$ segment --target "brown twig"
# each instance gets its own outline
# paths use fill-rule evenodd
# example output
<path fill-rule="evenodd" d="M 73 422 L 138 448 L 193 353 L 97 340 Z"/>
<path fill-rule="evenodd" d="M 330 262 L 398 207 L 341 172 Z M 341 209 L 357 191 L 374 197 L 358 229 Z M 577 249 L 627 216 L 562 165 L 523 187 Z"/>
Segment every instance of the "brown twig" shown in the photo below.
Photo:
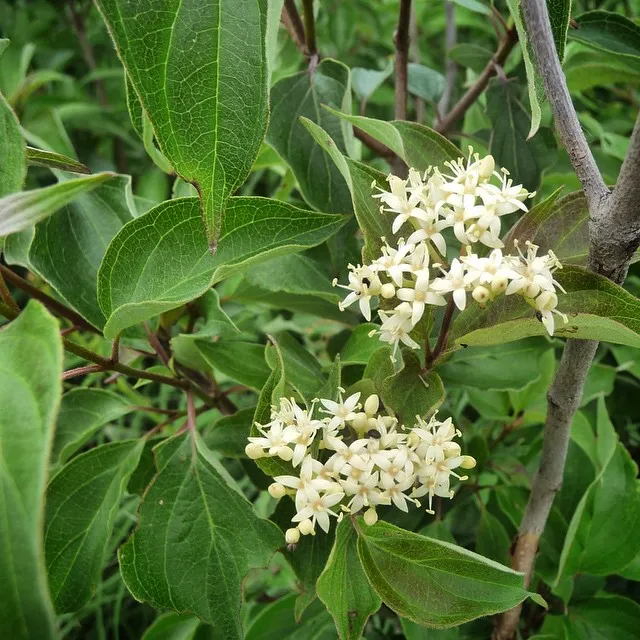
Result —
<path fill-rule="evenodd" d="M 507 32 L 496 53 L 489 62 L 474 83 L 460 99 L 447 115 L 442 118 L 435 128 L 439 133 L 446 134 L 464 115 L 486 88 L 492 76 L 496 74 L 496 68 L 502 66 L 518 40 L 518 36 L 515 27 L 511 27 Z"/>
<path fill-rule="evenodd" d="M 311 58 L 315 58 L 317 54 L 315 23 L 313 0 L 302 0 L 304 22 L 305 46 L 307 55 Z"/>
<path fill-rule="evenodd" d="M 445 349 L 448 337 L 450 325 L 455 311 L 455 304 L 452 295 L 448 301 L 443 318 L 438 338 L 435 346 L 433 352 L 432 362 L 436 360 L 443 351 Z"/>
<path fill-rule="evenodd" d="M 411 0 L 400 0 L 400 5 L 398 21 L 396 31 L 394 36 L 395 52 L 395 120 L 407 120 L 408 70 L 408 55 L 410 39 L 409 36 L 409 31 L 411 16 Z"/>
<path fill-rule="evenodd" d="M 396 157 L 395 153 L 383 144 L 368 134 L 357 127 L 354 126 L 353 130 L 356 138 L 357 138 L 366 146 L 379 156 L 388 160 Z"/>
<path fill-rule="evenodd" d="M 103 366 L 94 364 L 75 368 L 63 372 L 61 379 L 64 381 L 75 377 L 87 375 L 91 373 L 99 372 L 103 372 L 105 370 Z"/>
<path fill-rule="evenodd" d="M 410 45 L 411 59 L 413 63 L 420 64 L 420 58 L 419 33 L 416 11 L 417 13 L 416 3 L 412 3 L 411 10 L 410 33 Z M 425 107 L 425 101 L 421 98 L 414 95 L 415 122 L 421 123 L 424 121 Z"/>
<path fill-rule="evenodd" d="M 437 106 L 438 114 L 444 114 L 448 112 L 456 82 L 457 70 L 456 62 L 450 57 L 449 52 L 456 45 L 457 37 L 457 29 L 455 15 L 455 8 L 453 3 L 449 0 L 445 2 L 446 29 L 445 34 L 445 88 Z"/>
<path fill-rule="evenodd" d="M 299 14 L 294 0 L 285 0 L 282 11 L 281 20 L 296 46 L 303 55 L 307 56 L 307 51 L 303 24 Z"/>
<path fill-rule="evenodd" d="M 149 343 L 152 347 L 157 355 L 166 367 L 169 367 L 170 359 L 169 355 L 160 341 L 157 335 L 152 331 L 146 321 L 144 321 L 143 324 Z"/>
<path fill-rule="evenodd" d="M 0 264 L 0 274 L 10 283 L 27 293 L 33 298 L 37 299 L 45 305 L 49 309 L 59 315 L 68 319 L 75 325 L 87 331 L 101 335 L 100 331 L 87 322 L 84 318 L 70 308 L 49 296 L 5 266 Z"/>
<path fill-rule="evenodd" d="M 20 313 L 20 308 L 14 299 L 7 285 L 1 271 L 0 273 L 0 299 L 9 307 L 13 309 L 16 313 Z"/>

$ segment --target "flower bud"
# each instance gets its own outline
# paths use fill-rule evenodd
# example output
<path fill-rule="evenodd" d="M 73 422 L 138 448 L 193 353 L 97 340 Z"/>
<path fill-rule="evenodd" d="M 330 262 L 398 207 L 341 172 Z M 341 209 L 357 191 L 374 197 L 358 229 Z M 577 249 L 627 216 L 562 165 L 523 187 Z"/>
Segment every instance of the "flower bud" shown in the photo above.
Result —
<path fill-rule="evenodd" d="M 301 521 L 298 525 L 298 531 L 303 535 L 308 535 L 314 532 L 314 525 L 310 519 L 306 519 Z"/>
<path fill-rule="evenodd" d="M 298 528 L 288 528 L 285 534 L 285 539 L 287 544 L 294 544 L 298 543 L 301 534 Z"/>
<path fill-rule="evenodd" d="M 379 407 L 379 397 L 375 394 L 371 394 L 367 399 L 364 404 L 364 411 L 367 416 L 373 416 L 378 411 Z"/>
<path fill-rule="evenodd" d="M 356 414 L 355 418 L 351 421 L 352 427 L 358 431 L 364 431 L 367 427 L 368 421 L 368 417 L 365 412 L 361 412 Z"/>
<path fill-rule="evenodd" d="M 270 484 L 268 488 L 268 492 L 273 498 L 278 499 L 282 498 L 286 493 L 286 488 L 281 484 L 277 482 L 273 482 L 275 483 Z"/>
<path fill-rule="evenodd" d="M 460 456 L 461 452 L 461 448 L 459 444 L 451 441 L 448 445 L 447 449 L 444 450 L 444 454 L 445 458 L 451 458 L 455 457 Z"/>
<path fill-rule="evenodd" d="M 471 469 L 475 467 L 476 465 L 476 460 L 472 456 L 464 455 L 466 456 L 462 456 L 462 461 L 460 465 L 461 468 L 466 469 Z"/>
<path fill-rule="evenodd" d="M 364 520 L 367 525 L 371 526 L 375 524 L 378 520 L 378 516 L 375 508 L 371 507 L 364 514 Z"/>
<path fill-rule="evenodd" d="M 381 416 L 382 424 L 387 428 L 393 427 L 396 421 L 394 417 L 392 416 Z"/>
<path fill-rule="evenodd" d="M 251 459 L 256 460 L 260 458 L 264 457 L 264 450 L 259 444 L 255 443 L 249 443 L 245 448 L 245 452 L 247 456 Z"/>
<path fill-rule="evenodd" d="M 499 294 L 506 290 L 508 283 L 508 279 L 505 277 L 494 277 L 491 283 L 491 292 L 495 294 Z"/>
<path fill-rule="evenodd" d="M 523 294 L 526 298 L 535 298 L 538 294 L 540 292 L 540 288 L 538 284 L 532 282 L 524 289 Z"/>
<path fill-rule="evenodd" d="M 495 168 L 495 163 L 494 159 L 492 155 L 488 155 L 481 160 L 479 170 L 479 176 L 483 179 L 487 179 L 491 177 Z"/>
<path fill-rule="evenodd" d="M 290 447 L 286 446 L 279 447 L 277 452 L 277 456 L 284 461 L 290 461 L 293 457 L 293 451 Z"/>
<path fill-rule="evenodd" d="M 388 299 L 392 298 L 395 294 L 395 286 L 391 283 L 386 283 L 381 286 L 380 290 L 380 294 L 382 298 Z"/>
<path fill-rule="evenodd" d="M 490 293 L 485 286 L 478 286 L 473 289 L 472 296 L 479 304 L 483 304 L 487 302 L 490 296 Z"/>

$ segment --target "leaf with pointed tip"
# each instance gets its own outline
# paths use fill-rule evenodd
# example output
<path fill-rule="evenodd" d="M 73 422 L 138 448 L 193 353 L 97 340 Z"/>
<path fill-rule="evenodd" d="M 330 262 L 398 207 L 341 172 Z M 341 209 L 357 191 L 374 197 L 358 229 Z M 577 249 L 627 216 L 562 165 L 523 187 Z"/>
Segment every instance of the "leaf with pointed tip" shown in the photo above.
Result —
<path fill-rule="evenodd" d="M 593 48 L 620 56 L 640 58 L 640 26 L 628 18 L 618 13 L 599 10 L 584 13 L 576 18 L 578 29 L 572 29 L 570 34 L 573 39 Z"/>
<path fill-rule="evenodd" d="M 341 640 L 358 640 L 361 636 L 368 618 L 379 609 L 382 601 L 369 584 L 357 553 L 357 534 L 350 519 L 345 517 L 337 526 L 335 542 L 325 568 L 317 582 L 318 595 L 332 615 Z"/>
<path fill-rule="evenodd" d="M 510 609 L 529 597 L 539 600 L 537 596 L 526 591 L 523 586 L 524 575 L 460 547 L 404 530 L 382 521 L 370 527 L 359 518 L 357 526 L 359 556 L 370 583 L 386 605 L 400 615 L 425 626 L 439 628 L 456 626 L 470 620 Z"/>
<path fill-rule="evenodd" d="M 21 315 L 0 332 L 0 449 L 2 461 L 0 465 L 0 563 L 2 570 L 0 585 L 0 613 L 3 635 L 16 640 L 52 640 L 57 637 L 54 614 L 47 586 L 42 540 L 45 489 L 50 445 L 61 395 L 62 345 L 57 322 L 40 303 L 31 301 Z"/>
<path fill-rule="evenodd" d="M 26 159 L 29 165 L 61 170 L 74 173 L 87 174 L 91 174 L 91 170 L 83 164 L 74 159 L 64 155 L 51 151 L 39 149 L 28 146 L 26 148 Z"/>
<path fill-rule="evenodd" d="M 214 246 L 221 232 L 227 199 L 247 177 L 263 140 L 267 123 L 268 77 L 266 54 L 267 2 L 263 0 L 204 0 L 185 2 L 178 0 L 97 0 L 97 4 L 106 22 L 131 83 L 152 123 L 160 149 L 183 179 L 198 185 L 209 244 Z"/>
<path fill-rule="evenodd" d="M 78 456 L 60 470 L 51 481 L 47 490 L 45 537 L 45 551 L 49 587 L 57 614 L 76 612 L 90 600 L 100 580 L 107 545 L 114 525 L 116 513 L 129 478 L 137 466 L 144 444 L 144 440 L 130 440 L 100 445 Z"/>
<path fill-rule="evenodd" d="M 26 152 L 25 141 L 20 129 L 20 125 L 14 112 L 2 94 L 0 94 L 0 156 L 3 162 L 0 166 L 0 198 L 21 190 L 26 176 L 26 167 L 25 160 Z"/>
<path fill-rule="evenodd" d="M 300 251 L 323 242 L 339 229 L 347 220 L 345 216 L 307 211 L 286 203 L 265 198 L 249 197 L 233 197 L 228 202 L 220 239 L 225 241 L 212 256 L 202 232 L 198 199 L 182 198 L 162 203 L 124 226 L 109 244 L 98 274 L 98 301 L 107 320 L 104 330 L 105 337 L 113 338 L 124 329 L 163 312 L 177 307 L 204 294 L 212 285 L 235 272 L 271 258 Z"/>
<path fill-rule="evenodd" d="M 98 303 L 97 294 L 97 274 L 108 244 L 124 224 L 134 219 L 135 208 L 132 202 L 130 176 L 115 175 L 91 191 L 80 195 L 72 202 L 61 208 L 52 215 L 36 225 L 33 239 L 29 248 L 28 258 L 31 268 L 54 288 L 57 293 L 94 326 L 102 328 L 106 321 Z"/>
<path fill-rule="evenodd" d="M 445 78 L 440 72 L 420 64 L 416 63 L 409 63 L 407 71 L 408 77 L 408 92 L 426 101 L 437 102 L 441 97 L 445 87 Z"/>
<path fill-rule="evenodd" d="M 270 369 L 265 359 L 265 349 L 264 345 L 240 341 L 223 341 L 210 342 L 198 340 L 195 345 L 203 358 L 212 369 L 219 372 L 241 384 L 258 391 L 264 386 L 270 374 Z"/>
<path fill-rule="evenodd" d="M 560 318 L 556 323 L 554 335 L 561 337 L 591 339 L 640 347 L 640 300 L 606 278 L 576 266 L 568 266 L 553 275 L 568 293 L 559 295 L 558 309 L 568 315 L 569 322 L 565 325 Z M 480 346 L 499 344 L 546 333 L 544 326 L 536 319 L 534 310 L 518 295 L 501 297 L 481 310 L 474 302 L 452 322 L 450 348 L 457 349 L 463 344 Z"/>
<path fill-rule="evenodd" d="M 393 71 L 393 64 L 390 60 L 385 69 L 381 70 L 370 69 L 355 67 L 351 69 L 351 81 L 354 92 L 360 99 L 368 100 L 373 93 L 383 84 Z"/>
<path fill-rule="evenodd" d="M 81 388 L 71 390 L 62 397 L 52 448 L 51 461 L 53 465 L 62 464 L 97 432 L 104 425 L 123 416 L 132 411 L 132 406 L 122 396 L 100 389 L 88 389 Z"/>
<path fill-rule="evenodd" d="M 321 105 L 326 104 L 350 110 L 351 98 L 349 69 L 342 63 L 329 59 L 323 59 L 311 73 L 305 70 L 277 82 L 271 90 L 271 112 L 267 141 L 287 163 L 293 172 L 305 201 L 317 210 L 343 214 L 350 210 L 350 200 L 347 185 L 337 169 L 329 160 L 324 151 L 317 146 L 300 121 L 304 116 L 330 132 L 340 152 L 347 152 L 352 134 L 347 126 L 332 114 L 322 109 Z"/>
<path fill-rule="evenodd" d="M 119 551 L 120 568 L 125 583 L 136 599 L 147 602 L 157 608 L 194 613 L 201 619 L 216 626 L 225 639 L 238 639 L 242 637 L 241 605 L 242 601 L 241 582 L 249 569 L 266 565 L 270 557 L 283 542 L 281 533 L 275 525 L 256 516 L 252 507 L 217 460 L 207 449 L 198 433 L 194 432 L 176 436 L 160 446 L 161 468 L 146 493 L 139 511 L 139 525 L 131 538 Z M 156 446 L 156 460 L 160 456 Z"/>
<path fill-rule="evenodd" d="M 0 237 L 21 231 L 34 225 L 54 213 L 80 195 L 88 192 L 114 177 L 114 173 L 104 172 L 85 177 L 58 183 L 51 186 L 7 195 L 0 200 Z"/>
<path fill-rule="evenodd" d="M 326 107 L 330 112 L 352 124 L 373 137 L 399 156 L 408 166 L 423 172 L 430 166 L 441 166 L 444 162 L 456 159 L 462 155 L 457 147 L 443 136 L 432 129 L 421 124 L 400 120 L 388 122 L 342 112 Z"/>

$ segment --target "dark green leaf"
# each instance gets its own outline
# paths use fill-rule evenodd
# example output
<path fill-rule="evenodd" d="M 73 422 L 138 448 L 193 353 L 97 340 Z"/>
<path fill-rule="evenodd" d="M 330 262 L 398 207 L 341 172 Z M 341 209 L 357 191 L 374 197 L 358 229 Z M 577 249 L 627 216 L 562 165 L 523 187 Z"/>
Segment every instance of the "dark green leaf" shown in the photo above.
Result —
<path fill-rule="evenodd" d="M 104 331 L 106 338 L 113 338 L 124 329 L 200 296 L 214 283 L 240 270 L 270 258 L 297 252 L 325 241 L 345 223 L 346 217 L 302 210 L 285 203 L 263 198 L 230 198 L 227 204 L 225 219 L 220 238 L 221 244 L 215 255 L 211 255 L 203 234 L 198 199 L 184 198 L 165 202 L 124 226 L 109 245 L 98 274 L 98 301 L 107 320 Z"/>
<path fill-rule="evenodd" d="M 203 625 L 197 617 L 192 615 L 182 615 L 171 612 L 160 615 L 146 630 L 141 640 L 197 640 L 204 640 L 197 632 Z"/>
<path fill-rule="evenodd" d="M 233 485 L 225 470 L 206 448 L 197 433 L 177 436 L 170 442 L 159 473 L 146 493 L 139 512 L 139 526 L 130 540 L 120 549 L 119 556 L 122 576 L 129 589 L 136 598 L 158 608 L 194 613 L 204 621 L 216 626 L 224 638 L 242 638 L 242 627 L 240 613 L 242 598 L 241 583 L 249 568 L 266 565 L 271 555 L 282 542 L 282 535 L 274 525 L 256 516 L 251 505 Z"/>
<path fill-rule="evenodd" d="M 470 68 L 477 73 L 481 73 L 493 56 L 493 52 L 477 44 L 464 42 L 456 45 L 449 50 L 449 57 L 462 66 Z"/>
<path fill-rule="evenodd" d="M 251 408 L 240 410 L 233 415 L 221 417 L 203 433 L 203 439 L 208 448 L 215 451 L 220 451 L 224 456 L 231 457 L 245 457 L 245 449 L 250 432 L 255 409 Z"/>
<path fill-rule="evenodd" d="M 584 44 L 599 50 L 613 53 L 619 56 L 632 56 L 640 59 L 640 26 L 621 14 L 605 11 L 596 10 L 585 13 L 576 18 L 577 28 L 569 30 L 572 38 Z"/>
<path fill-rule="evenodd" d="M 552 31 L 558 57 L 561 63 L 563 63 L 571 13 L 571 0 L 546 0 L 547 7 Z"/>
<path fill-rule="evenodd" d="M 478 617 L 493 614 L 512 608 L 531 595 L 523 587 L 523 575 L 460 547 L 403 530 L 382 521 L 370 527 L 358 521 L 358 552 L 369 581 L 384 602 L 398 614 L 427 627 L 446 627 L 455 626 Z"/>
<path fill-rule="evenodd" d="M 57 636 L 52 605 L 49 596 L 44 562 L 42 532 L 44 513 L 44 498 L 50 445 L 61 395 L 62 348 L 58 324 L 39 302 L 30 302 L 21 315 L 0 333 L 0 449 L 2 456 L 0 471 L 0 563 L 2 570 L 0 585 L 0 616 L 3 634 L 15 640 L 52 640 Z"/>
<path fill-rule="evenodd" d="M 369 336 L 370 332 L 379 330 L 379 326 L 371 323 L 364 323 L 356 326 L 341 350 L 341 360 L 343 365 L 358 364 L 367 364 L 372 355 L 381 348 L 382 344 L 377 335 Z"/>
<path fill-rule="evenodd" d="M 137 466 L 145 440 L 131 440 L 106 444 L 92 449 L 76 457 L 53 478 L 47 490 L 45 537 L 45 551 L 50 593 L 57 613 L 76 612 L 91 599 L 100 580 L 105 554 L 121 498 L 129 478 Z"/>
<path fill-rule="evenodd" d="M 161 150 L 182 178 L 197 185 L 201 196 L 209 243 L 215 245 L 221 230 L 227 199 L 248 175 L 263 139 L 267 121 L 267 90 L 268 76 L 265 45 L 267 8 L 265 2 L 258 0 L 206 0 L 192 4 L 171 0 L 132 2 L 124 0 L 98 0 L 98 5 L 108 26 L 129 78 L 152 124 Z"/>
<path fill-rule="evenodd" d="M 26 148 L 26 159 L 29 165 L 55 169 L 75 173 L 86 174 L 90 174 L 91 170 L 83 164 L 72 158 L 55 152 L 35 148 L 28 146 Z"/>
<path fill-rule="evenodd" d="M 20 129 L 20 125 L 14 112 L 1 93 L 0 96 L 0 156 L 3 160 L 0 169 L 0 198 L 3 198 L 9 194 L 20 191 L 26 177 L 25 148 L 25 142 Z"/>
<path fill-rule="evenodd" d="M 324 602 L 334 619 L 341 640 L 359 640 L 369 616 L 377 611 L 381 604 L 381 600 L 369 584 L 357 553 L 357 534 L 350 519 L 345 517 L 337 527 L 335 541 L 326 566 L 317 582 L 318 597 Z"/>
<path fill-rule="evenodd" d="M 350 147 L 352 134 L 349 127 L 334 115 L 320 108 L 325 104 L 347 111 L 351 110 L 351 100 L 349 70 L 344 64 L 326 58 L 315 69 L 312 74 L 306 70 L 277 82 L 271 90 L 271 115 L 267 140 L 292 169 L 305 201 L 317 210 L 338 213 L 347 213 L 351 208 L 348 187 L 337 168 L 329 160 L 323 150 L 317 146 L 300 121 L 301 117 L 307 118 L 329 132 L 341 152 L 346 152 Z"/>
<path fill-rule="evenodd" d="M 567 624 L 567 630 L 570 638 L 625 640 L 636 640 L 638 633 L 638 626 L 640 622 L 640 605 L 632 600 L 618 595 L 602 593 L 593 598 L 577 603 L 569 608 Z"/>
<path fill-rule="evenodd" d="M 197 341 L 196 346 L 207 363 L 211 368 L 222 373 L 238 383 L 259 391 L 265 384 L 270 374 L 270 369 L 265 359 L 265 346 L 259 344 L 237 341 L 221 341 L 213 342 Z"/>
<path fill-rule="evenodd" d="M 502 523 L 485 508 L 482 508 L 481 513 L 475 548 L 476 552 L 485 557 L 496 561 L 506 566 L 510 565 L 510 552 L 511 541 Z"/>
<path fill-rule="evenodd" d="M 63 395 L 53 442 L 51 457 L 52 464 L 63 464 L 76 451 L 84 444 L 104 425 L 130 412 L 133 408 L 124 398 L 116 394 L 100 389 L 75 389 Z"/>
<path fill-rule="evenodd" d="M 52 186 L 11 194 L 0 199 L 0 237 L 21 231 L 30 227 L 51 215 L 70 202 L 79 195 L 91 191 L 104 182 L 113 178 L 114 173 L 102 172 L 94 175 L 58 183 Z"/>

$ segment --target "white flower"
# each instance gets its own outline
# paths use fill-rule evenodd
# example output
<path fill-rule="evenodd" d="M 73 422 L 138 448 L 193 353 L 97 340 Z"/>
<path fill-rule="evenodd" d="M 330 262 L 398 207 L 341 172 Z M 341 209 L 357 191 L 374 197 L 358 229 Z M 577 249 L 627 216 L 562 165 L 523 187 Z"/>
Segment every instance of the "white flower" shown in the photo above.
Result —
<path fill-rule="evenodd" d="M 403 494 L 414 486 L 415 476 L 409 476 L 397 484 L 387 478 L 380 480 L 385 489 L 383 496 L 388 497 L 395 506 L 404 512 L 408 512 L 407 500 L 414 502 L 418 502 L 410 498 Z"/>
<path fill-rule="evenodd" d="M 345 422 L 353 420 L 356 416 L 356 412 L 359 407 L 360 392 L 351 395 L 345 400 L 342 399 L 342 390 L 339 396 L 339 402 L 323 399 L 319 402 L 327 409 L 323 412 L 332 416 L 327 426 L 331 430 L 338 428 L 342 428 L 345 424 Z"/>
<path fill-rule="evenodd" d="M 514 293 L 520 293 L 528 298 L 535 298 L 540 291 L 547 291 L 554 292 L 556 287 L 564 291 L 552 276 L 554 270 L 562 267 L 552 251 L 545 255 L 537 256 L 538 247 L 527 240 L 527 253 L 526 258 L 521 252 L 518 243 L 514 241 L 519 253 L 520 259 L 512 257 L 512 266 L 517 275 L 507 287 L 505 294 L 510 295 Z"/>
<path fill-rule="evenodd" d="M 446 215 L 445 220 L 447 227 L 452 227 L 456 238 L 461 244 L 465 245 L 470 243 L 467 234 L 467 228 L 466 223 L 474 217 L 472 209 L 467 209 L 460 207 L 455 207 L 453 211 L 450 212 Z"/>
<path fill-rule="evenodd" d="M 452 292 L 454 302 L 460 310 L 464 310 L 466 303 L 466 296 L 467 286 L 465 283 L 465 272 L 464 265 L 458 259 L 454 259 L 451 264 L 449 270 L 444 277 L 436 278 L 431 284 L 432 289 L 441 293 Z"/>
<path fill-rule="evenodd" d="M 315 460 L 310 456 L 307 456 L 302 463 L 299 476 L 283 475 L 274 477 L 275 481 L 282 485 L 296 490 L 296 508 L 298 511 L 307 503 L 307 490 L 310 488 L 317 492 L 324 491 L 334 486 L 337 483 L 318 477 L 313 477 L 323 465 L 319 461 Z"/>
<path fill-rule="evenodd" d="M 401 242 L 396 250 L 388 245 L 381 248 L 382 256 L 373 262 L 373 266 L 376 270 L 386 272 L 393 281 L 398 287 L 402 287 L 403 274 L 411 271 L 411 266 L 404 261 L 408 253 L 413 249 L 413 245 L 407 244 Z"/>
<path fill-rule="evenodd" d="M 298 435 L 296 427 L 292 425 L 285 426 L 282 421 L 277 420 L 267 425 L 260 425 L 256 423 L 258 430 L 262 435 L 262 437 L 248 437 L 249 442 L 256 444 L 267 450 L 269 456 L 276 456 L 282 448 L 295 441 Z"/>
<path fill-rule="evenodd" d="M 357 481 L 351 478 L 339 481 L 347 495 L 352 496 L 351 500 L 346 504 L 352 514 L 356 513 L 366 506 L 368 507 L 380 504 L 388 504 L 389 500 L 378 487 L 379 475 L 377 471 Z"/>
<path fill-rule="evenodd" d="M 404 223 L 412 218 L 419 219 L 426 219 L 427 213 L 422 210 L 418 206 L 422 198 L 422 185 L 414 184 L 411 189 L 407 191 L 407 181 L 393 175 L 389 175 L 387 179 L 391 189 L 390 193 L 381 189 L 379 193 L 372 196 L 381 200 L 387 206 L 382 208 L 384 211 L 398 214 L 393 223 L 392 230 L 394 234 L 398 232 Z M 415 173 L 412 176 L 415 182 Z"/>
<path fill-rule="evenodd" d="M 437 305 L 445 305 L 446 301 L 440 294 L 433 291 L 431 289 L 428 275 L 423 273 L 417 279 L 413 288 L 402 288 L 397 290 L 396 294 L 398 298 L 403 301 L 412 303 L 412 308 L 411 322 L 414 327 L 424 314 L 426 304 Z"/>
<path fill-rule="evenodd" d="M 348 277 L 349 281 L 349 285 L 338 285 L 335 279 L 332 284 L 351 291 L 343 301 L 338 305 L 341 311 L 358 300 L 361 313 L 369 322 L 371 318 L 370 302 L 372 297 L 378 296 L 381 292 L 382 284 L 378 276 L 372 268 L 368 266 L 357 266 L 349 265 L 350 272 Z"/>
<path fill-rule="evenodd" d="M 536 298 L 534 302 L 534 307 L 540 314 L 542 323 L 543 323 L 549 335 L 553 335 L 555 326 L 553 316 L 554 314 L 560 316 L 566 324 L 568 321 L 567 316 L 556 309 L 558 302 L 557 296 L 554 292 L 548 291 L 542 291 Z"/>
<path fill-rule="evenodd" d="M 366 470 L 368 466 L 368 456 L 366 447 L 368 443 L 368 439 L 357 439 L 348 446 L 341 440 L 332 440 L 327 447 L 337 452 L 328 460 L 327 465 L 335 472 L 340 473 L 347 464 L 352 468 L 362 471 Z"/>
<path fill-rule="evenodd" d="M 337 517 L 337 514 L 330 509 L 341 501 L 345 494 L 341 491 L 337 491 L 320 495 L 314 488 L 308 488 L 305 492 L 305 501 L 292 519 L 293 522 L 301 522 L 310 518 L 314 529 L 317 522 L 325 532 L 329 532 L 330 524 L 329 514 Z"/>
<path fill-rule="evenodd" d="M 417 244 L 427 240 L 431 241 L 442 256 L 446 256 L 446 243 L 441 231 L 448 226 L 446 221 L 432 218 L 424 221 L 420 219 L 418 229 L 407 238 L 407 244 Z"/>

